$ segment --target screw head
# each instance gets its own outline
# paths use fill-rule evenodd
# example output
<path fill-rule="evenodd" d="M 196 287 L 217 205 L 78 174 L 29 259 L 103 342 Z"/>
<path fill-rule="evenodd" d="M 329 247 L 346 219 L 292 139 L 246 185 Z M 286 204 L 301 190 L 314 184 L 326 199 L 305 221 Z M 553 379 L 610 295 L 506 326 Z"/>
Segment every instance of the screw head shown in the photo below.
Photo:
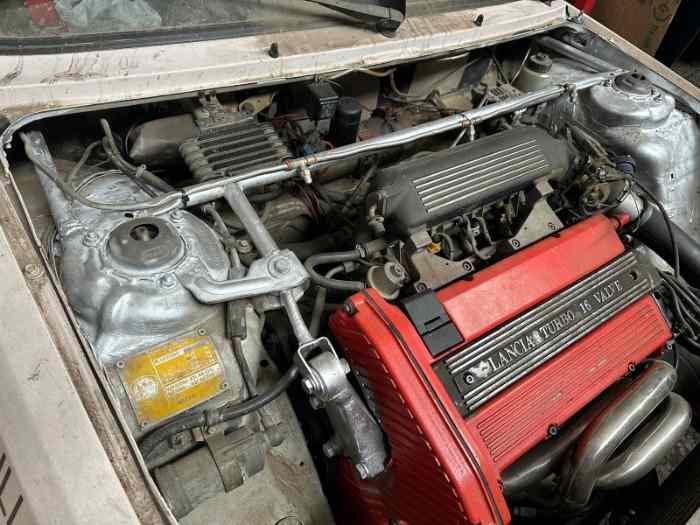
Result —
<path fill-rule="evenodd" d="M 116 367 L 120 369 L 121 369 L 125 368 L 126 364 L 124 360 L 120 360 L 116 362 Z"/>
<path fill-rule="evenodd" d="M 512 247 L 515 248 L 519 248 L 520 246 L 520 241 L 519 241 L 516 239 L 512 239 L 511 242 Z"/>
<path fill-rule="evenodd" d="M 466 261 L 462 263 L 463 269 L 468 272 L 472 271 L 473 269 L 473 265 L 468 261 Z"/>
<path fill-rule="evenodd" d="M 24 268 L 24 273 L 27 278 L 31 280 L 37 279 L 43 275 L 43 270 L 40 265 L 33 263 L 29 263 Z"/>
<path fill-rule="evenodd" d="M 417 292 L 420 293 L 427 291 L 427 286 L 425 283 L 419 282 L 420 283 L 416 283 L 415 287 Z"/>
<path fill-rule="evenodd" d="M 343 310 L 349 315 L 354 315 L 357 311 L 353 303 L 347 302 L 343 304 Z"/>
<path fill-rule="evenodd" d="M 547 430 L 548 435 L 553 437 L 558 435 L 559 431 L 559 429 L 558 425 L 554 424 L 550 424 Z"/>

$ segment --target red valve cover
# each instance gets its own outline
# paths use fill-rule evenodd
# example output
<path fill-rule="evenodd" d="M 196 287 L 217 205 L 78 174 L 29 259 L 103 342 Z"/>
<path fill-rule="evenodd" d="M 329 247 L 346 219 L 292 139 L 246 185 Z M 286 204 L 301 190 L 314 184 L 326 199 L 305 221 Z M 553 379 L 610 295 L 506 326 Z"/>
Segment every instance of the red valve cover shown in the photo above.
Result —
<path fill-rule="evenodd" d="M 475 274 L 471 279 L 459 281 L 437 292 L 437 301 L 462 342 L 436 352 L 402 308 L 388 303 L 371 289 L 352 296 L 353 314 L 340 310 L 331 317 L 331 327 L 361 383 L 369 405 L 374 409 L 387 436 L 391 459 L 386 472 L 372 480 L 361 481 L 346 468 L 342 481 L 357 523 L 385 524 L 390 520 L 411 525 L 432 524 L 508 524 L 511 518 L 499 485 L 502 470 L 548 436 L 548 429 L 561 425 L 600 393 L 628 372 L 628 367 L 659 349 L 671 336 L 667 322 L 650 294 L 651 282 L 638 271 L 634 252 L 626 252 L 611 220 L 599 215 L 573 226 Z"/>

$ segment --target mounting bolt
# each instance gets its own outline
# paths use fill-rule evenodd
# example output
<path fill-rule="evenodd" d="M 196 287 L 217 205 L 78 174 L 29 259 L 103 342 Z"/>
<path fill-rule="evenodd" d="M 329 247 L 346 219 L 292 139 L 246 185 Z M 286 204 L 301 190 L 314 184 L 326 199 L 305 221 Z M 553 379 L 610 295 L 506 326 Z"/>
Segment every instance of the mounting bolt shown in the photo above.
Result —
<path fill-rule="evenodd" d="M 201 328 L 197 330 L 197 335 L 201 336 L 205 336 L 207 333 L 205 329 Z"/>
<path fill-rule="evenodd" d="M 422 282 L 418 282 L 417 284 L 416 282 L 415 288 L 418 293 L 422 293 L 426 291 L 427 291 L 427 286 L 426 284 Z"/>
<path fill-rule="evenodd" d="M 98 234 L 94 231 L 90 231 L 85 234 L 85 235 L 83 239 L 83 244 L 86 246 L 90 247 L 95 246 L 98 242 L 100 238 Z"/>
<path fill-rule="evenodd" d="M 252 251 L 252 247 L 250 242 L 244 239 L 242 239 L 237 242 L 238 249 L 240 253 L 249 253 Z"/>
<path fill-rule="evenodd" d="M 353 303 L 349 302 L 345 302 L 343 305 L 343 310 L 349 315 L 353 315 L 357 312 L 356 308 Z"/>
<path fill-rule="evenodd" d="M 272 42 L 268 50 L 268 55 L 272 58 L 277 58 L 280 56 L 279 47 L 278 43 L 276 42 Z"/>
<path fill-rule="evenodd" d="M 551 222 L 547 223 L 547 226 L 550 230 L 555 231 L 557 228 L 555 224 Z"/>
<path fill-rule="evenodd" d="M 363 463 L 359 463 L 355 465 L 356 470 L 361 479 L 367 479 L 369 476 L 369 471 L 367 467 Z"/>
<path fill-rule="evenodd" d="M 552 437 L 556 437 L 559 433 L 559 429 L 558 425 L 554 424 L 550 424 L 547 430 L 548 435 Z"/>
<path fill-rule="evenodd" d="M 632 362 L 630 362 L 629 364 L 628 362 L 627 368 L 630 373 L 634 372 L 636 369 L 636 364 Z"/>
<path fill-rule="evenodd" d="M 173 210 L 170 215 L 170 219 L 174 222 L 180 222 L 182 221 L 184 217 L 183 213 L 179 210 Z"/>
<path fill-rule="evenodd" d="M 124 360 L 118 360 L 116 363 L 116 367 L 120 369 L 121 369 L 125 368 L 126 364 Z"/>
<path fill-rule="evenodd" d="M 277 273 L 281 275 L 287 274 L 291 271 L 292 267 L 291 263 L 288 258 L 284 257 L 278 257 L 272 262 L 273 270 Z"/>
<path fill-rule="evenodd" d="M 514 248 L 519 248 L 520 246 L 520 241 L 516 240 L 518 239 L 513 239 L 509 242 L 511 242 L 511 246 Z"/>
<path fill-rule="evenodd" d="M 159 281 L 160 286 L 163 288 L 171 288 L 175 286 L 176 285 L 176 281 L 175 277 L 171 274 L 167 274 L 163 276 L 162 276 L 160 280 Z"/>
<path fill-rule="evenodd" d="M 23 270 L 25 275 L 27 279 L 31 280 L 35 280 L 39 278 L 43 275 L 44 271 L 40 265 L 34 263 L 30 263 L 25 266 Z"/>
<path fill-rule="evenodd" d="M 468 261 L 464 261 L 462 264 L 463 269 L 468 272 L 471 272 L 473 269 L 473 265 Z"/>

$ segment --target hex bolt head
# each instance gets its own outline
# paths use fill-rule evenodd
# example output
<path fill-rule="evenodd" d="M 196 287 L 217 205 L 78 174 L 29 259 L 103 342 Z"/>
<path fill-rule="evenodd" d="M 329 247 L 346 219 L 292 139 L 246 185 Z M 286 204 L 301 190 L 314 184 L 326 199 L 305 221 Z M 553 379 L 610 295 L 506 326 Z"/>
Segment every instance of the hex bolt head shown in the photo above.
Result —
<path fill-rule="evenodd" d="M 168 288 L 172 288 L 176 285 L 176 281 L 175 277 L 171 274 L 167 274 L 162 277 L 161 278 L 159 282 L 160 286 L 167 289 Z"/>
<path fill-rule="evenodd" d="M 245 240 L 246 239 L 242 239 L 237 242 L 237 246 L 240 253 L 249 253 L 252 251 L 252 247 L 249 241 Z"/>
<path fill-rule="evenodd" d="M 273 262 L 273 267 L 274 271 L 281 275 L 288 274 L 291 270 L 292 266 L 290 261 L 285 257 L 278 257 Z"/>
<path fill-rule="evenodd" d="M 369 476 L 369 471 L 367 467 L 363 463 L 359 463 L 355 465 L 356 470 L 361 479 L 367 479 Z"/>

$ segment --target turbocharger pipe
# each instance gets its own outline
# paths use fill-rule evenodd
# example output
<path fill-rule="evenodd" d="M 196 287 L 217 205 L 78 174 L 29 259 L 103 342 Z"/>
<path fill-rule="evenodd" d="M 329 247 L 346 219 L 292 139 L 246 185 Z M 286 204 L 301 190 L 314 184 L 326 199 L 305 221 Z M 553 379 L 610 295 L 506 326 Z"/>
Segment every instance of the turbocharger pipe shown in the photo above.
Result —
<path fill-rule="evenodd" d="M 578 414 L 563 430 L 557 438 L 547 440 L 529 452 L 508 468 L 503 474 L 504 494 L 511 496 L 540 481 L 556 470 L 570 448 L 578 442 L 573 459 L 564 472 L 562 486 L 565 501 L 572 506 L 585 506 L 594 488 L 613 489 L 629 485 L 639 480 L 657 465 L 690 426 L 691 409 L 686 400 L 671 391 L 676 381 L 676 371 L 669 363 L 653 360 L 636 380 L 620 388 L 614 389 Z M 626 438 L 633 434 L 632 438 L 625 443 Z M 624 448 L 618 449 L 624 441 Z"/>
<path fill-rule="evenodd" d="M 571 507 L 578 508 L 586 506 L 595 488 L 608 489 L 628 485 L 638 480 L 651 471 L 687 430 L 691 420 L 691 408 L 685 400 L 672 392 L 677 376 L 675 368 L 665 361 L 653 360 L 635 381 L 623 388 L 586 428 L 579 439 L 570 465 L 564 470 L 562 487 L 563 501 Z M 620 451 L 619 448 L 634 432 L 635 434 Z"/>

